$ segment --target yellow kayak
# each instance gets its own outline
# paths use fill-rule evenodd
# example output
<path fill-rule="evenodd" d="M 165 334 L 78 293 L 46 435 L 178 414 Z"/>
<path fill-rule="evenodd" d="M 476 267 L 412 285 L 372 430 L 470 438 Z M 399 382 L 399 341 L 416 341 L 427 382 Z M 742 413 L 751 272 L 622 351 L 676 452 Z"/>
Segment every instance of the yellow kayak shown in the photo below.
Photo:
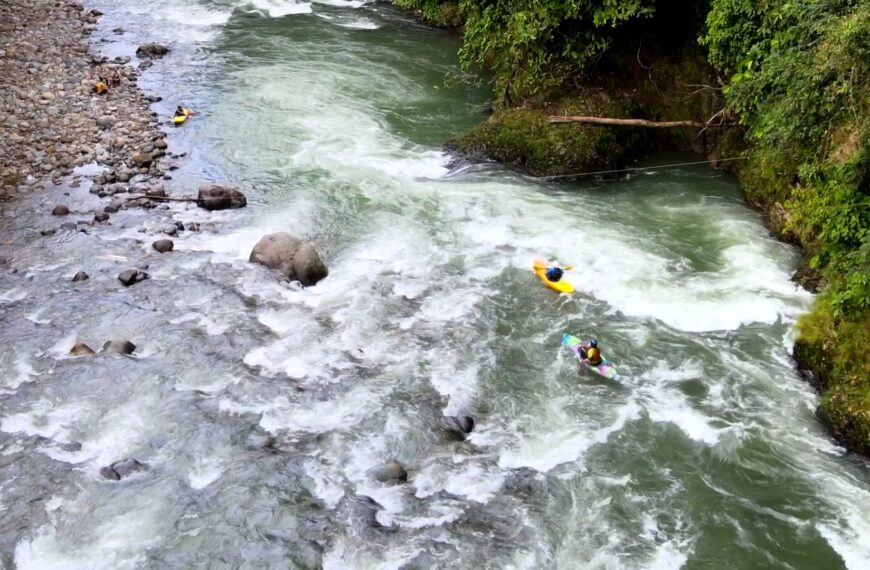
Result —
<path fill-rule="evenodd" d="M 538 278 L 548 287 L 560 293 L 571 293 L 575 290 L 572 284 L 563 278 L 557 282 L 550 281 L 546 276 L 547 264 L 540 260 L 535 260 L 533 264 L 533 269 Z"/>
<path fill-rule="evenodd" d="M 172 122 L 176 125 L 181 125 L 190 117 L 191 113 L 188 109 L 183 109 L 185 114 L 181 116 L 173 116 Z"/>

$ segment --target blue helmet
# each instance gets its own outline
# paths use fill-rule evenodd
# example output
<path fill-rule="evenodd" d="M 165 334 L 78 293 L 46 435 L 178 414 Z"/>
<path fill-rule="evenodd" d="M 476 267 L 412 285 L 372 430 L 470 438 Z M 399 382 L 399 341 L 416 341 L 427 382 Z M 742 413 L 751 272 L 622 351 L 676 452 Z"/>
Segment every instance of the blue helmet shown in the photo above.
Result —
<path fill-rule="evenodd" d="M 597 348 L 598 346 L 598 341 L 595 339 L 591 339 L 589 343 L 589 346 L 593 348 Z"/>

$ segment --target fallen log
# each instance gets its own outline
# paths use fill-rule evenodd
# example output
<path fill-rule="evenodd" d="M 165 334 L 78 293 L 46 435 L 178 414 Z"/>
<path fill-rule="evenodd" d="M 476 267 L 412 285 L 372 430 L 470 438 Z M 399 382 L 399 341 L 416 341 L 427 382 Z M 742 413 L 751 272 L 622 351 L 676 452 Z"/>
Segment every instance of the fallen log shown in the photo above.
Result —
<path fill-rule="evenodd" d="M 685 127 L 691 127 L 704 128 L 709 126 L 704 123 L 697 121 L 686 120 L 680 121 L 653 121 L 641 119 L 620 119 L 600 117 L 584 116 L 549 116 L 549 123 L 553 124 L 564 123 L 576 123 L 606 125 L 629 126 L 656 128 Z"/>

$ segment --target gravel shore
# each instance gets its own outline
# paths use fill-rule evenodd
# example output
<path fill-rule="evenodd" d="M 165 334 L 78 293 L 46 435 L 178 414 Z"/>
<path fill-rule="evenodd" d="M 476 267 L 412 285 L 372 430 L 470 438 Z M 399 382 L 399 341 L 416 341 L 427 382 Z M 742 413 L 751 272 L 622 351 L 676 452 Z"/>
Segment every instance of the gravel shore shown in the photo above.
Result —
<path fill-rule="evenodd" d="M 157 116 L 149 108 L 150 102 L 136 85 L 138 71 L 127 58 L 107 59 L 94 54 L 87 41 L 101 14 L 65 0 L 4 0 L 0 5 L 0 199 L 9 199 L 17 193 L 45 189 L 49 183 L 57 185 L 78 166 L 97 162 L 105 171 L 95 177 L 91 191 L 103 197 L 122 192 L 145 192 L 166 173 L 160 159 L 166 155 L 166 135 L 159 130 Z M 95 86 L 102 76 L 111 79 L 115 72 L 120 84 L 110 85 L 107 94 L 96 94 Z"/>

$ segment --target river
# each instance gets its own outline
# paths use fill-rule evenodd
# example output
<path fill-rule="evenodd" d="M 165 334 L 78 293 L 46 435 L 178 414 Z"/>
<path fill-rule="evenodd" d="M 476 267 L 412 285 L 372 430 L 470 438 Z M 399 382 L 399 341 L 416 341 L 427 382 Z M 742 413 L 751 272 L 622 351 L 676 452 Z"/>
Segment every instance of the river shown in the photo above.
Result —
<path fill-rule="evenodd" d="M 166 116 L 181 101 L 199 113 L 170 136 L 171 150 L 190 153 L 167 187 L 175 194 L 191 193 L 200 181 L 231 182 L 249 194 L 247 209 L 210 213 L 181 204 L 159 213 L 124 210 L 94 232 L 25 240 L 15 261 L 26 270 L 0 277 L 2 391 L 0 429 L 3 564 L 22 569 L 169 568 L 865 568 L 870 556 L 870 477 L 864 464 L 838 447 L 813 415 L 818 396 L 798 375 L 789 356 L 797 318 L 813 300 L 790 281 L 799 252 L 769 237 L 758 215 L 744 204 L 734 179 L 703 166 L 641 171 L 617 180 L 557 184 L 535 181 L 494 165 L 453 165 L 439 145 L 484 118 L 488 91 L 457 79 L 456 36 L 419 25 L 385 4 L 359 1 L 227 0 L 100 0 L 87 3 L 106 12 L 93 39 L 107 55 L 131 55 L 141 41 L 164 41 L 174 50 L 144 74 L 142 85 L 166 99 L 153 107 Z M 253 243 L 271 231 L 287 231 L 315 243 L 331 274 L 314 288 L 301 289 L 246 261 Z M 564 331 L 596 337 L 626 377 L 618 384 L 582 373 L 559 345 Z M 540 286 L 529 266 L 538 254 L 570 263 L 577 294 L 563 298 Z M 68 348 L 78 339 L 96 346 L 122 336 L 138 345 L 134 356 L 69 357 Z M 175 221 L 203 223 L 203 232 L 185 232 L 166 257 L 148 253 L 156 232 Z M 10 236 L 45 223 L 40 196 L 28 196 L 6 222 Z M 109 254 L 148 261 L 152 278 L 126 290 L 113 278 L 121 268 Z M 123 457 L 136 457 L 149 468 L 117 483 L 103 480 L 98 469 Z M 442 415 L 472 415 L 478 423 L 466 443 L 451 438 L 438 426 Z M 407 466 L 409 481 L 398 485 L 375 482 L 366 470 L 393 459 Z M 84 187 L 70 190 L 73 206 L 97 200 Z M 73 288 L 68 279 L 82 268 L 93 278 Z M 687 160 L 686 156 L 648 158 L 647 165 Z"/>

